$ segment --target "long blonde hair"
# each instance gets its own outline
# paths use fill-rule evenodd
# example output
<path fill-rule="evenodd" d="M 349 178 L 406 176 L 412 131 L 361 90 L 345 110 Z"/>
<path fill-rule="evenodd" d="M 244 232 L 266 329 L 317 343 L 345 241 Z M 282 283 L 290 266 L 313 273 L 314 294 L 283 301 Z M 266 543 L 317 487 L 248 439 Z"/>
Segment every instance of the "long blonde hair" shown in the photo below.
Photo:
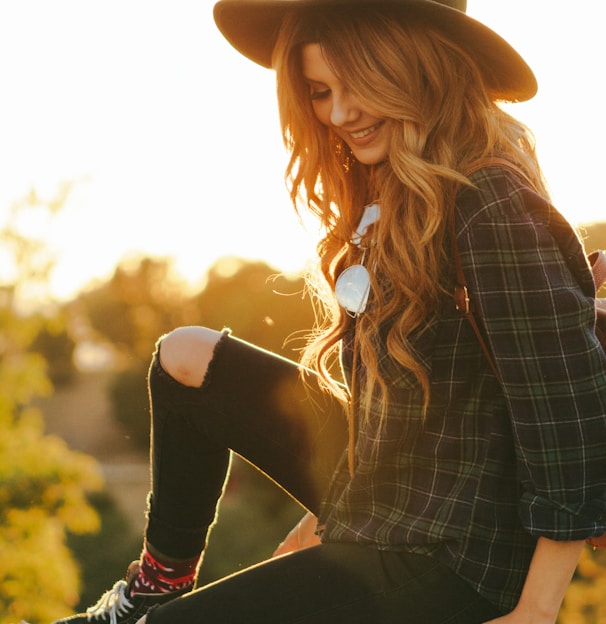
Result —
<path fill-rule="evenodd" d="M 445 238 L 450 205 L 460 184 L 467 182 L 462 173 L 469 165 L 489 155 L 499 154 L 519 166 L 541 192 L 547 193 L 534 152 L 534 142 L 528 129 L 503 111 L 485 87 L 480 70 L 463 49 L 439 31 L 408 17 L 397 7 L 350 6 L 293 12 L 284 22 L 274 53 L 273 65 L 277 74 L 278 99 L 283 136 L 291 155 L 286 174 L 295 208 L 307 207 L 320 219 L 324 234 L 318 245 L 321 273 L 332 291 L 340 271 L 359 260 L 359 249 L 349 243 L 367 203 L 378 199 L 382 214 L 372 233 L 371 309 L 359 316 L 356 323 L 356 347 L 366 371 L 365 401 L 370 401 L 376 387 L 383 405 L 389 401 L 388 390 L 379 370 L 377 337 L 381 329 L 389 355 L 403 367 L 413 372 L 423 390 L 426 406 L 429 399 L 428 374 L 415 355 L 410 336 L 424 330 L 435 315 L 444 284 Z M 359 99 L 394 123 L 388 161 L 370 168 L 355 161 L 348 147 L 334 132 L 317 121 L 301 68 L 301 47 L 307 43 L 319 43 L 333 72 Z M 309 342 L 303 356 L 304 363 L 314 366 L 332 387 L 330 372 L 339 344 L 353 320 L 331 300 L 326 306 L 324 322 Z"/>

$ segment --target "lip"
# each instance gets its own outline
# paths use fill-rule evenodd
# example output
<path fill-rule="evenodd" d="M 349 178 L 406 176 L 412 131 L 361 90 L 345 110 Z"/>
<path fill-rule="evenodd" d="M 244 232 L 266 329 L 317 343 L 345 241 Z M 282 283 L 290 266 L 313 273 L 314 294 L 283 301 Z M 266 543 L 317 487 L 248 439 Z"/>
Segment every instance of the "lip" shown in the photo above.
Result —
<path fill-rule="evenodd" d="M 362 129 L 355 131 L 351 131 L 347 132 L 349 140 L 353 144 L 359 147 L 363 147 L 368 145 L 374 141 L 383 125 L 385 121 L 378 121 L 377 123 Z"/>

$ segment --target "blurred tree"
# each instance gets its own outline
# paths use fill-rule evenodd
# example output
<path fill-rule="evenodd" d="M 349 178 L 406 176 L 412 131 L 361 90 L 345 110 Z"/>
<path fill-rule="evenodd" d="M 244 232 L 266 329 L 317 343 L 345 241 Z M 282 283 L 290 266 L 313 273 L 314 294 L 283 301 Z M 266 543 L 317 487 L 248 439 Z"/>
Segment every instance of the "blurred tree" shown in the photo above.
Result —
<path fill-rule="evenodd" d="M 108 390 L 112 404 L 113 416 L 124 428 L 137 448 L 145 451 L 149 446 L 150 420 L 147 381 L 148 362 L 133 361 L 129 367 L 115 374 L 109 384 Z M 149 359 L 151 354 L 147 354 Z"/>
<path fill-rule="evenodd" d="M 34 193 L 28 199 L 13 205 L 7 225 L 0 232 L 0 252 L 12 270 L 12 276 L 0 275 L 0 428 L 0 544 L 0 624 L 7 624 L 23 618 L 34 624 L 50 621 L 66 613 L 78 598 L 78 570 L 66 543 L 67 532 L 79 533 L 98 530 L 98 517 L 87 501 L 87 493 L 103 487 L 97 464 L 90 457 L 70 451 L 61 439 L 44 434 L 40 413 L 31 406 L 34 398 L 51 393 L 52 387 L 46 372 L 46 362 L 40 354 L 32 352 L 32 345 L 53 316 L 25 312 L 24 301 L 30 303 L 32 296 L 43 291 L 52 265 L 42 242 L 24 235 L 18 227 L 20 220 L 29 209 L 42 210 L 44 204 Z M 48 211 L 56 210 L 55 202 L 48 202 Z"/>
<path fill-rule="evenodd" d="M 558 619 L 558 624 L 604 624 L 606 620 L 606 551 L 602 550 L 594 551 L 586 547 L 582 552 L 573 581 L 566 594 Z"/>
<path fill-rule="evenodd" d="M 606 222 L 600 222 L 582 226 L 581 231 L 585 242 L 585 246 L 589 252 L 595 249 L 606 249 Z"/>
<path fill-rule="evenodd" d="M 104 591 L 113 586 L 116 580 L 124 576 L 127 564 L 139 557 L 141 550 L 141 536 L 132 527 L 128 518 L 108 491 L 104 491 L 89 496 L 91 503 L 101 518 L 100 532 L 81 534 L 69 534 L 67 543 L 79 564 L 79 574 L 81 582 L 81 589 L 78 602 L 75 607 L 76 612 L 83 612 L 90 606 L 96 603 Z"/>
<path fill-rule="evenodd" d="M 235 258 L 222 258 L 209 269 L 205 287 L 197 294 L 190 296 L 182 280 L 174 274 L 170 261 L 156 258 L 141 258 L 118 265 L 110 280 L 81 293 L 72 305 L 73 312 L 86 321 L 92 333 L 88 337 L 112 344 L 127 365 L 135 360 L 147 364 L 157 338 L 176 327 L 193 323 L 218 328 L 228 325 L 241 337 L 265 348 L 293 356 L 293 348 L 284 345 L 287 337 L 295 332 L 310 329 L 314 321 L 311 306 L 303 297 L 304 281 L 302 277 L 279 275 L 277 271 L 263 262 L 252 262 Z"/>
<path fill-rule="evenodd" d="M 87 320 L 90 330 L 95 333 L 90 338 L 111 343 L 119 357 L 121 366 L 128 366 L 134 361 L 139 362 L 148 361 L 156 340 L 162 334 L 179 324 L 187 314 L 187 294 L 183 281 L 176 277 L 168 260 L 156 258 L 139 258 L 119 264 L 110 280 L 80 293 L 75 304 L 75 313 Z"/>
<path fill-rule="evenodd" d="M 78 325 L 87 327 L 79 332 L 88 340 L 110 346 L 116 357 L 116 372 L 109 388 L 115 417 L 124 426 L 139 448 L 148 448 L 149 416 L 146 379 L 149 362 L 158 338 L 176 326 L 186 324 L 191 311 L 188 293 L 183 281 L 173 271 L 169 260 L 158 258 L 139 258 L 119 264 L 111 279 L 83 292 L 70 304 L 71 316 L 78 318 Z"/>
<path fill-rule="evenodd" d="M 219 520 L 212 530 L 212 535 L 199 572 L 198 586 L 202 586 L 248 567 L 269 558 L 283 539 L 301 518 L 304 512 L 302 508 L 265 476 L 239 457 L 233 456 L 230 475 L 225 494 L 221 502 Z"/>
<path fill-rule="evenodd" d="M 587 250 L 590 252 L 597 249 L 606 249 L 606 222 L 600 222 L 587 225 L 581 228 L 581 233 L 584 239 L 584 243 Z M 606 296 L 606 286 L 604 286 L 599 293 L 602 297 Z"/>
<path fill-rule="evenodd" d="M 197 315 L 197 323 L 216 329 L 229 326 L 237 336 L 252 343 L 295 360 L 299 359 L 296 351 L 302 346 L 303 336 L 314 326 L 314 314 L 309 298 L 304 296 L 305 290 L 304 277 L 295 275 L 289 276 L 282 274 L 263 262 L 251 262 L 241 259 L 228 257 L 219 260 L 209 270 L 205 287 L 193 298 L 192 303 Z"/>
<path fill-rule="evenodd" d="M 67 330 L 66 320 L 63 313 L 59 311 L 56 317 L 48 319 L 41 327 L 31 346 L 31 351 L 42 355 L 47 364 L 48 375 L 54 387 L 68 384 L 73 379 L 75 374 L 74 353 L 76 345 L 75 341 Z"/>

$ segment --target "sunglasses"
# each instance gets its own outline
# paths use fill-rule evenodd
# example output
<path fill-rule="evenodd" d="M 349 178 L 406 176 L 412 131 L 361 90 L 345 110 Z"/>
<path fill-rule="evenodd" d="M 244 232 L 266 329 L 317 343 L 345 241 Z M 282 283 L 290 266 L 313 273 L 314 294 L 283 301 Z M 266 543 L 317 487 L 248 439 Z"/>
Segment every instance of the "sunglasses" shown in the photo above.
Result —
<path fill-rule="evenodd" d="M 337 279 L 335 285 L 335 295 L 338 303 L 347 313 L 354 318 L 365 311 L 370 293 L 370 275 L 364 264 L 367 249 L 365 248 L 360 263 L 353 265 L 342 272 Z M 351 244 L 361 247 L 362 240 L 370 225 L 374 224 L 380 217 L 380 208 L 378 204 L 374 203 L 365 207 L 363 215 L 357 228 L 351 240 Z"/>

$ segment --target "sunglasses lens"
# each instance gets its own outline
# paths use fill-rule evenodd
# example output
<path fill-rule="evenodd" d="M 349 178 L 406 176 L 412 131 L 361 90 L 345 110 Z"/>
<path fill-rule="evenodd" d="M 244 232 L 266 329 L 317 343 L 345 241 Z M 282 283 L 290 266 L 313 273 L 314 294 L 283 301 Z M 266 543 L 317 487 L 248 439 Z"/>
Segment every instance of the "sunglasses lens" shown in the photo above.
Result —
<path fill-rule="evenodd" d="M 353 265 L 342 272 L 337 279 L 335 286 L 335 295 L 340 306 L 350 313 L 355 315 L 364 312 L 367 303 L 370 290 L 370 278 L 367 269 L 362 265 Z"/>

